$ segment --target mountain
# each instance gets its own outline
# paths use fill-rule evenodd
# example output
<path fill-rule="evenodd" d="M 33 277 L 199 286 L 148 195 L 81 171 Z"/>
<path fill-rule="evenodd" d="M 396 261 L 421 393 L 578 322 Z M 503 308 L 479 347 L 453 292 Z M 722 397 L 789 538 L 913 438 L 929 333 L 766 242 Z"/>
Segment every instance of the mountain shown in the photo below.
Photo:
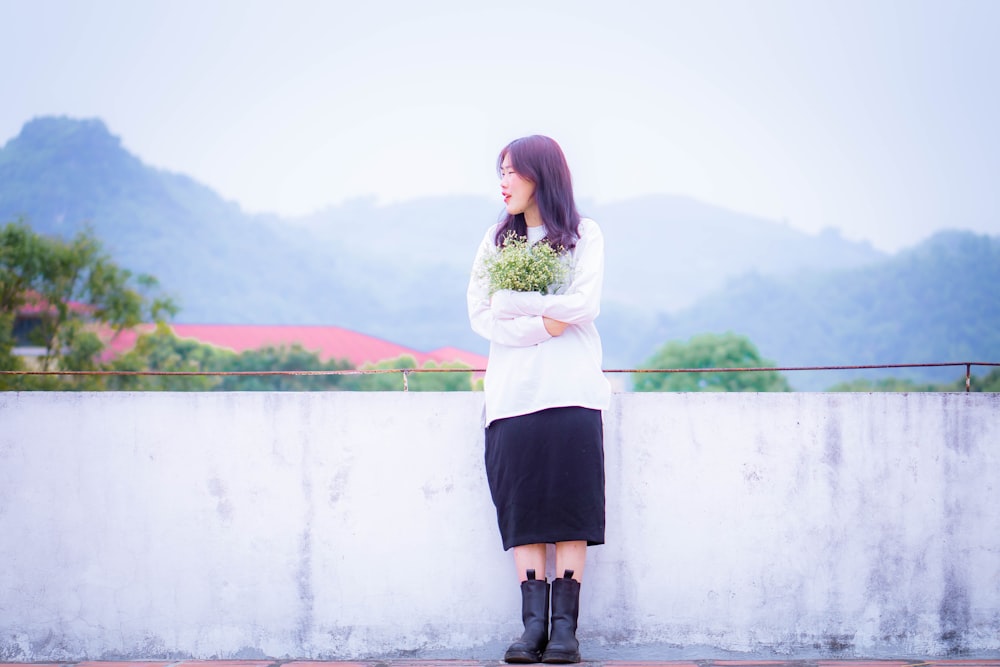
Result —
<path fill-rule="evenodd" d="M 828 229 L 817 235 L 804 234 L 785 224 L 723 209 L 687 197 L 652 195 L 610 204 L 589 206 L 592 216 L 602 223 L 607 241 L 606 296 L 628 305 L 672 311 L 690 305 L 724 285 L 729 277 L 752 271 L 777 275 L 794 273 L 806 269 L 855 268 L 883 260 L 887 256 L 869 244 L 844 240 L 835 229 Z"/>
<path fill-rule="evenodd" d="M 101 120 L 48 117 L 33 119 L 0 150 L 0 224 L 22 217 L 37 231 L 66 237 L 88 223 L 119 265 L 156 276 L 181 305 L 179 323 L 321 324 L 341 326 L 424 351 L 451 345 L 483 354 L 487 345 L 470 331 L 465 311 L 465 289 L 474 253 L 485 231 L 502 211 L 497 197 L 433 197 L 384 206 L 363 198 L 297 218 L 250 214 L 186 176 L 150 167 L 127 151 Z M 599 221 L 607 239 L 605 295 L 600 321 L 607 368 L 633 367 L 648 357 L 659 344 L 702 330 L 733 330 L 749 334 L 766 355 L 782 364 L 857 363 L 889 353 L 897 361 L 923 304 L 903 299 L 893 303 L 892 323 L 871 324 L 888 311 L 873 310 L 864 299 L 891 292 L 892 266 L 912 260 L 915 274 L 923 273 L 923 245 L 891 258 L 866 244 L 845 240 L 833 229 L 811 236 L 784 224 L 723 209 L 684 197 L 652 196 L 611 203 L 580 202 L 583 213 Z M 972 331 L 1000 323 L 994 315 L 970 316 L 968 310 L 960 320 L 947 320 L 948 328 L 925 327 L 920 357 L 944 358 L 957 329 Z M 966 276 L 935 272 L 934 284 L 961 290 Z M 971 342 L 970 353 L 1000 355 L 997 349 Z M 840 320 L 828 315 L 818 298 L 837 305 Z M 885 337 L 885 343 L 864 345 L 868 332 Z"/>
<path fill-rule="evenodd" d="M 336 324 L 360 328 L 367 322 L 381 319 L 385 316 L 375 295 L 356 289 L 352 281 L 363 269 L 335 245 L 319 246 L 305 235 L 289 234 L 277 217 L 249 215 L 188 177 L 151 168 L 126 151 L 101 121 L 42 118 L 27 123 L 18 137 L 8 142 L 0 153 L 0 220 L 26 219 L 36 231 L 67 237 L 88 223 L 119 265 L 156 276 L 165 290 L 177 296 L 182 308 L 180 319 L 190 322 Z"/>
<path fill-rule="evenodd" d="M 731 331 L 748 336 L 764 356 L 786 366 L 859 365 L 1000 360 L 1000 238 L 959 231 L 941 231 L 924 242 L 881 263 L 851 270 L 813 271 L 784 276 L 749 274 L 730 280 L 724 288 L 687 309 L 663 318 L 659 326 L 673 338 L 685 338 L 707 331 Z M 853 373 L 851 377 L 908 377 L 916 381 L 954 381 L 964 374 L 964 367 L 901 369 Z M 789 380 L 796 389 L 822 389 L 841 380 L 836 372 L 803 372 L 790 373 Z"/>

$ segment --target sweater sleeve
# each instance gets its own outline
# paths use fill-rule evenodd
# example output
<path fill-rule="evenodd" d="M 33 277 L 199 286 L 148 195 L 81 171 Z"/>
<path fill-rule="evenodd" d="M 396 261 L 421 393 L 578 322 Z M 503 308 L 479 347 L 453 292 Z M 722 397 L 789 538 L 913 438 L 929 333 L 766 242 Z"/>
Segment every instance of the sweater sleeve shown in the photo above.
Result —
<path fill-rule="evenodd" d="M 493 310 L 496 317 L 543 316 L 570 324 L 583 324 L 595 320 L 599 314 L 604 270 L 604 241 L 602 232 L 595 221 L 584 219 L 580 227 L 581 235 L 573 254 L 573 278 L 564 293 L 545 295 L 535 292 L 519 292 L 503 290 L 493 295 Z"/>
<path fill-rule="evenodd" d="M 471 328 L 478 334 L 491 342 L 513 347 L 526 347 L 538 344 L 551 338 L 540 315 L 499 313 L 492 305 L 488 287 L 488 282 L 483 270 L 484 261 L 488 254 L 496 251 L 493 239 L 495 226 L 489 229 L 479 247 L 473 266 L 467 292 L 467 305 Z"/>

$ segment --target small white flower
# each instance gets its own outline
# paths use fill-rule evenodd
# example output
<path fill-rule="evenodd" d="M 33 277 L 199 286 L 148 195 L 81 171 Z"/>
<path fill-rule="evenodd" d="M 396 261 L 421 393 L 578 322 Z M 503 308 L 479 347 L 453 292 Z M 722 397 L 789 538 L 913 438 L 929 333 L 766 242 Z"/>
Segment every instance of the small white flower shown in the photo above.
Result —
<path fill-rule="evenodd" d="M 524 238 L 509 233 L 496 253 L 486 258 L 484 270 L 489 282 L 489 294 L 505 289 L 523 292 L 538 292 L 546 294 L 556 291 L 568 277 L 569 269 L 566 252 L 552 247 L 546 242 L 531 244 Z"/>

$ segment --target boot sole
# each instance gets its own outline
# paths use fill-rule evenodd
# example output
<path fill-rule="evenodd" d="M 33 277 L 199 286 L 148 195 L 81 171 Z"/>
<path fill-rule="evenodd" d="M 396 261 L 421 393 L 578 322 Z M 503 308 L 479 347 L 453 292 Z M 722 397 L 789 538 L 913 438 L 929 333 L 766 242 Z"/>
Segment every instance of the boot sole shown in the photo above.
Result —
<path fill-rule="evenodd" d="M 542 656 L 541 662 L 548 664 L 573 664 L 581 662 L 581 657 L 579 653 L 574 654 L 566 653 L 547 653 Z"/>
<path fill-rule="evenodd" d="M 540 655 L 526 652 L 508 652 L 504 657 L 504 662 L 512 664 L 535 664 L 541 662 Z"/>

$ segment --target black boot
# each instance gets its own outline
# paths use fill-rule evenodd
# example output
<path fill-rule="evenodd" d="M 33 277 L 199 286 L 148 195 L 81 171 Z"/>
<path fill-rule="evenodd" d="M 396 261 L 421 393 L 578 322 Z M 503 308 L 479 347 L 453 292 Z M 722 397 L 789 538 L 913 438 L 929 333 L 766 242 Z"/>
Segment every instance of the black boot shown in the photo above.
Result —
<path fill-rule="evenodd" d="M 539 662 L 548 638 L 547 630 L 549 606 L 549 584 L 544 580 L 535 580 L 535 570 L 530 569 L 526 572 L 527 580 L 521 582 L 522 606 L 522 618 L 524 629 L 522 636 L 509 647 L 503 659 L 508 663 L 535 663 Z"/>
<path fill-rule="evenodd" d="M 555 579 L 551 586 L 551 632 L 549 641 L 542 657 L 542 662 L 553 664 L 579 663 L 581 659 L 576 634 L 579 606 L 580 584 L 572 578 L 573 570 L 565 570 L 564 577 Z"/>

